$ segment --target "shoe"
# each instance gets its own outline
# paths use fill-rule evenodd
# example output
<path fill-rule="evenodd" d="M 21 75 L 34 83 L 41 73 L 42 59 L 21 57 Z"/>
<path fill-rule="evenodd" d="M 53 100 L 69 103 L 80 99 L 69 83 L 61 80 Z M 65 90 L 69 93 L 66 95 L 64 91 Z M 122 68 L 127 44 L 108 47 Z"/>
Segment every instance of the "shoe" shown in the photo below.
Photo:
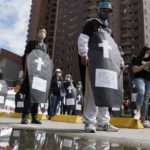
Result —
<path fill-rule="evenodd" d="M 145 128 L 150 128 L 150 122 L 148 121 L 147 121 L 143 122 L 144 129 Z"/>
<path fill-rule="evenodd" d="M 96 128 L 95 124 L 85 124 L 85 132 L 88 133 L 95 133 L 96 132 Z"/>
<path fill-rule="evenodd" d="M 133 119 L 136 120 L 140 120 L 141 115 L 140 111 L 136 111 L 135 115 Z"/>
<path fill-rule="evenodd" d="M 48 120 L 53 120 L 51 119 L 55 116 L 48 116 Z"/>
<path fill-rule="evenodd" d="M 103 126 L 98 125 L 97 129 L 95 130 L 99 131 L 103 131 L 114 132 L 118 132 L 119 130 L 119 128 L 112 126 L 114 125 L 108 124 L 106 124 Z"/>
<path fill-rule="evenodd" d="M 41 121 L 37 119 L 37 116 L 33 116 L 31 122 L 31 123 L 36 124 L 42 124 L 42 122 Z"/>
<path fill-rule="evenodd" d="M 21 125 L 22 124 L 28 124 L 28 115 L 22 115 Z"/>
<path fill-rule="evenodd" d="M 28 124 L 28 119 L 26 118 L 22 118 L 21 123 L 22 124 Z"/>

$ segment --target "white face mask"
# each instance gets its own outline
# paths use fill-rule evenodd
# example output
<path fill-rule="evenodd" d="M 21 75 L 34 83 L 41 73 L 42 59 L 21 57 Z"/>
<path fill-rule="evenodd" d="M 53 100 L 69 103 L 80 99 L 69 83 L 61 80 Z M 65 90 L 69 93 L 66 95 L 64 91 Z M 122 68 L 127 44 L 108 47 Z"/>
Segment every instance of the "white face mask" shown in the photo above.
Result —
<path fill-rule="evenodd" d="M 57 77 L 61 77 L 62 74 L 61 73 L 57 73 Z"/>
<path fill-rule="evenodd" d="M 144 57 L 144 58 L 148 58 L 149 56 L 150 55 L 146 53 Z"/>
<path fill-rule="evenodd" d="M 71 81 L 71 79 L 72 78 L 68 77 L 67 76 L 66 81 Z"/>

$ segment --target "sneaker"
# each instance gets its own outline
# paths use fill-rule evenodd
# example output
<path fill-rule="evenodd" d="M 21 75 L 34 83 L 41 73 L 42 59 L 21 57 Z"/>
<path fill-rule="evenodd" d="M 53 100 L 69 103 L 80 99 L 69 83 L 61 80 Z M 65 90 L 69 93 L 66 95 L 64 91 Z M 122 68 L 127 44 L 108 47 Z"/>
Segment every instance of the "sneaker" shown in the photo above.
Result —
<path fill-rule="evenodd" d="M 143 121 L 143 126 L 146 128 L 150 128 L 150 122 L 149 121 L 145 121 L 144 123 Z"/>
<path fill-rule="evenodd" d="M 141 115 L 140 111 L 136 111 L 135 115 L 133 119 L 136 120 L 140 120 Z"/>
<path fill-rule="evenodd" d="M 108 124 L 103 125 L 105 126 L 101 126 L 99 125 L 96 130 L 99 131 L 103 131 L 114 132 L 118 132 L 119 130 L 119 128 L 112 126 L 114 125 Z"/>
<path fill-rule="evenodd" d="M 28 119 L 26 118 L 22 118 L 21 123 L 22 124 L 28 124 Z"/>
<path fill-rule="evenodd" d="M 95 124 L 85 124 L 85 132 L 88 133 L 95 133 L 96 132 L 96 128 Z"/>

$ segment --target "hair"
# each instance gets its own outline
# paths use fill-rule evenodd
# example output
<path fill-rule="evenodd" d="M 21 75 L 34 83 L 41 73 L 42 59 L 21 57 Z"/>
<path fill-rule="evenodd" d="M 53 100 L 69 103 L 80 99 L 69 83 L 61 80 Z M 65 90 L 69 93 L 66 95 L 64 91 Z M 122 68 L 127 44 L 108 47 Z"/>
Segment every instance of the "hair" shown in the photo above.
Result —
<path fill-rule="evenodd" d="M 150 47 L 144 46 L 140 52 L 137 57 L 141 59 L 143 58 L 147 50 L 150 50 Z"/>
<path fill-rule="evenodd" d="M 37 33 L 40 32 L 38 31 L 42 29 L 46 30 L 47 29 L 43 26 L 42 26 L 37 29 Z"/>

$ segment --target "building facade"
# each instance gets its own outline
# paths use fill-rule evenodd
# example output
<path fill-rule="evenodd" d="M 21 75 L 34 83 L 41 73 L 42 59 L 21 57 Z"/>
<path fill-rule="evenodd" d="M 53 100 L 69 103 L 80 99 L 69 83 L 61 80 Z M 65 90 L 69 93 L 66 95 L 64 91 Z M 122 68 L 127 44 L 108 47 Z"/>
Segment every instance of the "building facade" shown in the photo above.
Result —
<path fill-rule="evenodd" d="M 88 18 L 94 17 L 96 14 L 97 8 L 96 6 L 98 1 L 96 0 L 64 0 L 43 0 L 45 1 L 39 0 L 32 0 L 31 14 L 29 24 L 28 36 L 28 40 L 35 40 L 36 38 L 36 33 L 38 28 L 42 26 L 44 26 L 47 30 L 47 36 L 46 41 L 49 45 L 50 50 L 52 54 L 53 59 L 55 68 L 61 68 L 63 71 L 64 75 L 68 73 L 72 75 L 74 80 L 76 81 L 80 80 L 79 66 L 78 63 L 77 43 L 77 39 L 82 30 L 82 29 Z"/>
<path fill-rule="evenodd" d="M 53 0 L 31 0 L 34 2 L 32 3 L 31 16 L 29 26 L 28 40 L 35 39 L 36 37 L 36 32 L 38 27 L 42 26 L 46 27 L 47 31 L 47 36 L 46 41 L 49 45 L 53 57 L 55 68 L 60 68 L 64 71 L 64 75 L 68 73 L 72 74 L 75 81 L 80 80 L 79 69 L 78 64 L 77 43 L 77 39 L 82 30 L 82 29 L 88 18 L 95 17 L 97 13 L 97 4 L 99 0 Z M 124 54 L 125 63 L 128 64 L 131 62 L 132 55 L 138 53 L 141 48 L 145 45 L 150 45 L 150 26 L 147 25 L 150 24 L 150 10 L 148 9 L 150 5 L 150 0 L 109 0 L 112 4 L 113 8 L 113 12 L 110 16 L 110 26 L 112 29 L 114 38 L 119 46 L 121 47 Z M 124 73 L 127 75 L 127 72 Z"/>
<path fill-rule="evenodd" d="M 0 51 L 0 70 L 2 70 L 4 79 L 8 82 L 6 83 L 16 83 L 16 81 L 17 81 L 19 77 L 19 73 L 22 69 L 21 57 L 15 54 L 10 52 L 7 50 L 1 48 Z"/>
<path fill-rule="evenodd" d="M 38 28 L 42 27 L 46 28 L 47 32 L 47 36 L 45 40 L 45 42 L 49 44 L 49 50 L 53 56 L 54 51 L 55 39 L 56 35 L 57 21 L 57 13 L 59 5 L 59 0 L 32 0 L 31 11 L 31 13 L 29 22 L 29 26 L 27 40 L 34 40 L 36 39 L 36 35 Z"/>

